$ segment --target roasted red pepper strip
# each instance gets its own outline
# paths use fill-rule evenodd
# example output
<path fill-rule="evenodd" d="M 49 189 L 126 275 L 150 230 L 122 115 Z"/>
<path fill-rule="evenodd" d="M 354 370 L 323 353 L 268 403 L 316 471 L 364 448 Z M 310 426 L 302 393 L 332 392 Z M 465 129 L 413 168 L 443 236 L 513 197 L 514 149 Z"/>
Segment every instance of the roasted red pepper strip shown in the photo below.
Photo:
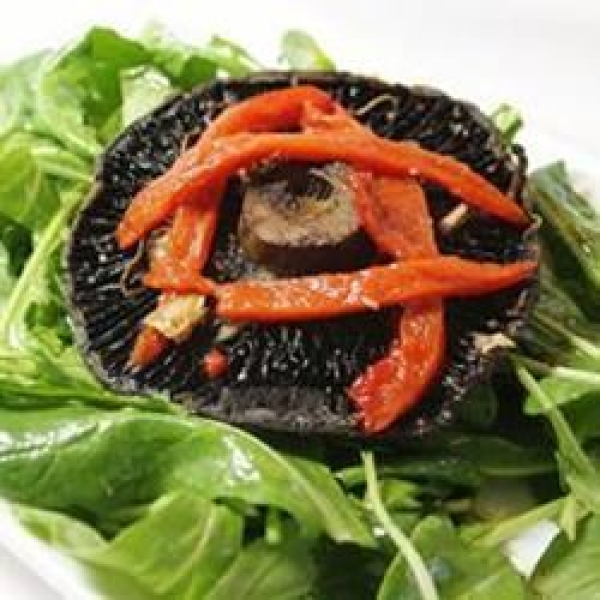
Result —
<path fill-rule="evenodd" d="M 440 300 L 407 305 L 399 321 L 397 338 L 393 342 L 387 355 L 367 368 L 348 390 L 348 396 L 360 408 L 362 425 L 366 432 L 373 433 L 384 430 L 412 408 L 421 400 L 443 365 L 445 357 L 445 337 L 444 314 Z"/>
<path fill-rule="evenodd" d="M 173 170 L 184 169 L 200 160 L 211 148 L 212 141 L 220 137 L 242 132 L 254 132 L 284 130 L 298 127 L 307 105 L 321 112 L 333 109 L 333 100 L 324 92 L 313 86 L 299 86 L 292 88 L 269 92 L 239 103 L 223 112 L 211 124 L 203 134 L 194 148 L 176 161 Z M 204 205 L 203 210 L 191 205 L 182 206 L 177 210 L 169 236 L 169 245 L 165 259 L 151 265 L 151 273 L 147 275 L 148 281 L 155 281 L 168 276 L 167 271 L 173 272 L 177 268 L 176 261 L 181 261 L 179 268 L 201 271 L 208 258 L 218 215 L 218 201 L 224 191 L 220 188 L 204 194 L 209 198 L 199 203 Z M 170 340 L 154 329 L 145 325 L 137 338 L 130 361 L 133 365 L 144 366 L 156 360 L 169 346 Z M 160 190 L 168 173 L 151 183 L 149 187 Z M 117 236 L 120 242 L 123 234 L 120 226 Z"/>
<path fill-rule="evenodd" d="M 399 319 L 398 332 L 387 355 L 369 367 L 347 390 L 348 396 L 359 408 L 363 427 L 369 434 L 382 431 L 413 407 L 420 400 L 441 369 L 445 355 L 445 332 L 443 303 L 440 299 L 425 302 L 409 304 Z M 398 259 L 406 259 L 439 256 L 423 190 L 416 182 L 408 180 L 380 178 L 372 180 L 369 176 L 355 175 L 355 200 L 362 224 L 380 250 Z"/>
<path fill-rule="evenodd" d="M 137 367 L 144 367 L 152 363 L 168 348 L 169 340 L 160 332 L 154 328 L 149 326 L 143 326 L 140 332 L 137 336 L 129 358 L 129 365 Z"/>
<path fill-rule="evenodd" d="M 302 117 L 302 129 L 306 132 L 345 132 L 352 131 L 365 133 L 371 135 L 375 135 L 372 131 L 357 120 L 344 108 L 340 105 L 336 104 L 333 109 L 326 112 L 311 104 L 305 105 Z"/>
<path fill-rule="evenodd" d="M 371 434 L 385 429 L 419 401 L 442 367 L 445 355 L 445 332 L 443 303 L 440 299 L 407 305 L 398 323 L 398 332 L 387 355 L 369 367 L 347 390 L 348 396 L 359 408 L 363 429 Z M 373 178 L 367 174 L 354 173 L 353 177 L 355 203 L 362 225 L 380 250 L 397 259 L 433 257 L 438 255 L 432 223 L 428 213 L 426 198 L 420 185 L 408 179 Z M 341 107 L 332 114 L 325 114 L 309 107 L 305 111 L 304 126 L 313 131 L 345 131 L 362 129 L 367 135 L 372 133 L 355 120 Z"/>
<path fill-rule="evenodd" d="M 429 215 L 425 195 L 420 185 L 416 182 L 406 179 L 376 178 L 364 173 L 358 173 L 352 179 L 354 194 L 354 203 L 362 226 L 380 251 L 396 259 L 424 258 L 438 255 L 432 221 Z"/>
<path fill-rule="evenodd" d="M 538 265 L 533 261 L 524 261 L 506 265 L 476 262 L 454 257 L 443 256 L 429 259 L 415 259 L 383 266 L 375 266 L 351 273 L 329 274 L 268 281 L 250 280 L 221 285 L 216 287 L 217 313 L 220 317 L 237 322 L 293 322 L 325 319 L 337 316 L 444 297 L 466 297 L 491 293 L 514 285 L 532 275 Z M 181 292 L 193 292 L 197 283 L 194 277 L 172 289 Z"/>
<path fill-rule="evenodd" d="M 166 263 L 159 273 L 148 273 L 144 276 L 143 281 L 144 285 L 149 288 L 176 294 L 185 294 L 214 295 L 217 287 L 215 283 L 209 279 L 202 276 L 179 261 L 174 261 L 170 266 Z"/>
<path fill-rule="evenodd" d="M 280 131 L 298 128 L 307 103 L 322 111 L 333 110 L 334 102 L 328 94 L 313 86 L 298 86 L 291 88 L 268 92 L 241 102 L 227 109 L 217 117 L 200 138 L 196 146 L 186 151 L 179 157 L 168 171 L 153 181 L 137 194 L 117 230 L 117 239 L 121 248 L 127 248 L 146 235 L 155 225 L 160 223 L 174 211 L 169 210 L 156 222 L 155 215 L 159 205 L 169 204 L 172 208 L 191 199 L 187 194 L 184 202 L 171 197 L 177 190 L 177 185 L 188 171 L 205 160 L 211 148 L 212 142 L 221 137 L 244 132 L 258 133 L 263 132 Z"/>
<path fill-rule="evenodd" d="M 417 177 L 440 184 L 472 206 L 518 226 L 526 226 L 530 221 L 520 206 L 504 195 L 486 180 L 455 159 L 428 151 L 411 142 L 396 142 L 372 136 L 366 136 L 361 132 L 342 132 L 290 134 L 280 133 L 258 135 L 252 134 L 241 134 L 215 140 L 211 153 L 199 162 L 193 149 L 184 154 L 162 178 L 160 186 L 148 186 L 134 199 L 119 226 L 117 234 L 120 247 L 129 247 L 165 220 L 181 205 L 194 200 L 204 190 L 216 184 L 221 184 L 241 169 L 251 167 L 265 159 L 282 159 L 311 162 L 318 161 L 343 161 L 379 175 Z"/>
<path fill-rule="evenodd" d="M 210 379 L 216 379 L 224 375 L 227 371 L 229 365 L 227 356 L 221 351 L 218 349 L 214 348 L 206 354 L 203 359 L 202 364 L 204 374 Z"/>

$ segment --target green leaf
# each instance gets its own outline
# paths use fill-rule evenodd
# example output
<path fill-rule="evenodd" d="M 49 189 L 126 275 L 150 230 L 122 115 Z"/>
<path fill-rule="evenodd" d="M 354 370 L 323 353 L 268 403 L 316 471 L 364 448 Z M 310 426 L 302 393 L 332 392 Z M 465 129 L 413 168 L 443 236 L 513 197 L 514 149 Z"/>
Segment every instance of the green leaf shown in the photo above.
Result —
<path fill-rule="evenodd" d="M 19 521 L 34 535 L 58 550 L 74 557 L 84 556 L 102 549 L 106 546 L 106 542 L 98 532 L 88 525 L 75 519 L 59 513 L 40 509 L 28 506 L 14 504 L 12 509 Z"/>
<path fill-rule="evenodd" d="M 139 42 L 125 37 L 108 28 L 95 27 L 90 30 L 80 42 L 63 54 L 56 69 L 65 81 L 79 97 L 85 123 L 96 130 L 98 137 L 105 129 L 107 123 L 115 113 L 119 114 L 123 100 L 121 88 L 121 72 L 151 64 L 151 58 L 147 49 Z M 121 128 L 120 122 L 117 131 Z"/>
<path fill-rule="evenodd" d="M 58 207 L 60 203 L 59 195 L 55 185 L 47 178 L 37 162 L 33 152 L 36 141 L 32 136 L 26 134 L 14 133 L 0 140 L 0 214 L 32 231 L 42 230 Z"/>
<path fill-rule="evenodd" d="M 160 69 L 170 80 L 172 84 L 186 90 L 191 88 L 200 83 L 214 78 L 217 72 L 217 66 L 212 57 L 205 55 L 201 49 L 183 43 L 170 36 L 165 29 L 157 25 L 152 25 L 146 29 L 141 40 L 151 57 L 150 63 Z"/>
<path fill-rule="evenodd" d="M 283 36 L 281 41 L 280 56 L 279 60 L 286 68 L 302 70 L 334 70 L 335 66 L 332 61 L 317 44 L 313 38 L 303 31 L 297 30 L 289 30 Z"/>
<path fill-rule="evenodd" d="M 203 421 L 197 425 L 197 431 L 160 457 L 169 465 L 170 486 L 193 485 L 212 497 L 224 497 L 239 498 L 253 504 L 269 504 L 291 513 L 306 527 L 315 530 L 324 530 L 336 541 L 372 545 L 372 539 L 365 525 L 359 518 L 351 502 L 346 498 L 327 467 L 319 462 L 306 458 L 287 456 L 269 447 L 250 435 L 220 423 Z M 199 447 L 202 451 L 199 457 Z"/>
<path fill-rule="evenodd" d="M 470 463 L 478 468 L 483 475 L 496 478 L 518 478 L 551 472 L 556 468 L 552 457 L 547 450 L 537 448 L 532 445 L 528 447 L 497 436 L 487 436 L 458 434 L 448 436 L 447 449 L 448 453 Z"/>
<path fill-rule="evenodd" d="M 188 493 L 180 493 L 162 498 L 150 508 L 146 516 L 124 530 L 112 541 L 106 542 L 91 529 L 79 522 L 53 513 L 22 508 L 17 510 L 18 517 L 34 533 L 81 562 L 85 566 L 99 588 L 108 593 L 110 598 L 116 600 L 127 600 L 144 590 L 148 597 L 164 600 L 178 600 L 184 598 L 204 598 L 240 552 L 242 543 L 243 519 L 225 506 L 220 506 Z"/>
<path fill-rule="evenodd" d="M 569 541 L 564 533 L 558 536 L 551 545 L 536 568 L 532 580 L 532 586 L 544 600 L 600 600 L 600 571 L 598 567 L 600 559 L 600 517 L 596 515 L 587 519 L 581 526 L 576 541 Z"/>
<path fill-rule="evenodd" d="M 51 217 L 37 239 L 35 249 L 28 259 L 19 278 L 6 300 L 5 307 L 0 317 L 0 343 L 18 344 L 23 338 L 23 323 L 28 310 L 35 302 L 43 304 L 47 300 L 49 287 L 47 278 L 49 259 L 61 246 L 65 228 L 69 221 L 76 206 L 81 202 L 82 192 L 78 189 L 74 189 L 61 195 L 61 202 L 59 210 Z"/>
<path fill-rule="evenodd" d="M 423 558 L 416 549 L 412 542 L 402 529 L 394 522 L 383 503 L 380 493 L 374 459 L 372 453 L 363 452 L 362 457 L 367 479 L 366 500 L 374 515 L 385 533 L 395 545 L 398 552 L 397 556 L 406 566 L 407 572 L 414 584 L 414 588 L 418 596 L 423 600 L 438 600 L 439 596 L 433 579 L 424 563 Z"/>
<path fill-rule="evenodd" d="M 31 116 L 34 92 L 34 86 L 43 64 L 47 61 L 48 53 L 42 52 L 25 57 L 11 65 L 0 68 L 0 138 L 11 132 L 21 129 L 28 125 Z"/>
<path fill-rule="evenodd" d="M 514 107 L 503 103 L 496 108 L 491 115 L 491 118 L 495 125 L 497 127 L 506 143 L 512 143 L 516 136 L 523 126 L 523 121 L 522 116 L 518 110 Z"/>
<path fill-rule="evenodd" d="M 325 532 L 335 541 L 371 545 L 373 541 L 367 527 L 324 465 L 308 459 L 284 456 L 246 433 L 216 422 L 127 410 L 107 412 L 74 406 L 29 412 L 25 420 L 19 411 L 0 410 L 0 492 L 13 500 L 55 510 L 82 511 L 98 517 L 115 508 L 149 502 L 170 490 L 190 489 L 209 499 L 240 499 L 252 504 L 275 506 L 291 514 L 308 530 Z"/>
<path fill-rule="evenodd" d="M 220 36 L 215 35 L 202 50 L 205 56 L 210 57 L 219 68 L 232 76 L 239 77 L 247 75 L 254 71 L 264 69 L 264 67 L 259 63 L 243 48 L 237 44 Z"/>
<path fill-rule="evenodd" d="M 557 441 L 557 460 L 562 477 L 576 498 L 584 505 L 593 511 L 600 512 L 600 474 L 590 457 L 585 451 L 577 437 L 562 413 L 523 365 L 517 362 L 516 367 L 517 376 L 529 394 L 540 406 L 552 427 Z"/>
<path fill-rule="evenodd" d="M 508 561 L 498 550 L 475 547 L 462 540 L 448 520 L 430 516 L 417 525 L 412 536 L 413 542 L 421 554 L 438 588 L 441 600 L 523 600 L 529 597 L 524 582 Z M 419 600 L 420 596 L 403 557 L 399 555 L 389 567 L 377 596 L 377 600 Z"/>
<path fill-rule="evenodd" d="M 543 379 L 539 382 L 540 387 L 548 396 L 552 401 L 554 406 L 562 406 L 577 402 L 592 403 L 596 403 L 600 398 L 600 381 L 597 383 L 581 381 L 558 376 L 551 376 Z M 525 409 L 528 414 L 534 415 L 543 414 L 545 411 L 531 395 L 527 395 Z M 597 376 L 597 372 L 592 375 Z"/>
<path fill-rule="evenodd" d="M 121 110 L 122 115 L 121 122 L 122 126 L 126 127 L 137 119 L 145 115 L 158 106 L 176 91 L 164 75 L 152 67 L 142 67 L 132 70 L 123 71 L 121 75 L 121 91 L 123 99 Z"/>
<path fill-rule="evenodd" d="M 122 532 L 103 551 L 87 557 L 86 563 L 114 571 L 124 570 L 160 598 L 203 598 L 240 551 L 242 539 L 243 519 L 225 506 L 219 506 L 190 494 L 183 493 L 163 499 L 153 506 L 147 516 Z"/>
<path fill-rule="evenodd" d="M 558 162 L 533 172 L 528 181 L 527 193 L 544 219 L 543 232 L 547 238 L 546 248 L 550 252 L 557 275 L 569 293 L 573 295 L 582 306 L 593 313 L 600 295 L 600 221 L 598 214 L 589 201 L 577 192 L 571 183 L 564 163 Z"/>
<path fill-rule="evenodd" d="M 101 147 L 97 139 L 94 129 L 85 122 L 84 104 L 87 90 L 75 80 L 72 70 L 57 68 L 57 63 L 53 60 L 49 59 L 39 75 L 39 80 L 34 88 L 34 107 L 33 128 L 37 131 L 54 138 L 74 153 L 85 158 L 92 159 L 100 152 Z"/>
<path fill-rule="evenodd" d="M 297 537 L 293 537 L 276 545 L 271 545 L 263 540 L 258 540 L 240 553 L 229 569 L 206 596 L 206 600 L 230 600 L 234 598 L 243 600 L 308 600 L 315 585 L 317 570 L 308 540 Z"/>

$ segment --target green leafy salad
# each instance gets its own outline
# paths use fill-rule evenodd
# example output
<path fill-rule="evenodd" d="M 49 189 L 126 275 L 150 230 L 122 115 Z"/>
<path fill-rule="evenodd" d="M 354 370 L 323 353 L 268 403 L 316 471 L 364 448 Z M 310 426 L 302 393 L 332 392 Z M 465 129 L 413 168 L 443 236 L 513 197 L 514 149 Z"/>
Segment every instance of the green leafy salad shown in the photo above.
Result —
<path fill-rule="evenodd" d="M 266 440 L 219 422 L 192 417 L 162 397 L 118 395 L 102 387 L 89 372 L 73 342 L 63 291 L 63 249 L 73 218 L 90 190 L 99 153 L 122 129 L 170 96 L 219 76 L 247 74 L 262 67 L 244 49 L 218 36 L 202 47 L 185 46 L 155 26 L 135 41 L 103 27 L 90 30 L 80 42 L 62 51 L 36 53 L 0 70 L 0 492 L 30 531 L 80 563 L 101 594 L 110 599 L 292 600 L 297 599 L 593 600 L 600 597 L 600 328 L 600 216 L 576 190 L 561 161 L 536 171 L 529 177 L 527 197 L 541 218 L 542 257 L 539 300 L 528 325 L 491 383 L 475 389 L 461 410 L 460 424 L 406 447 L 364 451 L 349 444 L 343 452 L 325 442 L 302 443 L 279 436 Z M 519 573 L 505 553 L 505 543 L 546 519 L 561 528 L 530 576 Z M 306 34 L 294 30 L 283 37 L 279 64 L 287 68 L 333 69 L 332 62 Z M 519 128 L 519 115 L 504 107 L 493 118 L 508 138 Z"/>

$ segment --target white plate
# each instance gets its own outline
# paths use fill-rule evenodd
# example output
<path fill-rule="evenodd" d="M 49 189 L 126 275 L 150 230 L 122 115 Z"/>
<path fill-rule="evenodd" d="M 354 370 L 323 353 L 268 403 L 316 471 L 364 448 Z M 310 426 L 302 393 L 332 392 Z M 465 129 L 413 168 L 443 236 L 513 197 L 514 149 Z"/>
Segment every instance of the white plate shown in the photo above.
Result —
<path fill-rule="evenodd" d="M 54 47 L 75 38 L 91 24 L 113 25 L 135 35 L 152 19 L 159 20 L 188 42 L 201 42 L 216 32 L 241 42 L 267 65 L 274 62 L 279 35 L 287 28 L 298 27 L 310 31 L 333 55 L 339 67 L 407 82 L 431 84 L 490 108 L 504 100 L 520 107 L 528 123 L 522 140 L 534 165 L 563 157 L 583 178 L 584 186 L 600 199 L 600 146 L 597 111 L 600 104 L 600 43 L 600 4 L 592 0 L 543 0 L 488 2 L 477 0 L 432 1 L 364 0 L 306 0 L 290 3 L 273 0 L 199 2 L 191 0 L 89 0 L 85 2 L 18 0 L 3 15 L 0 24 L 0 61 L 9 61 L 42 47 Z M 0 504 L 0 597 L 12 600 L 92 600 L 96 595 L 86 587 L 76 567 L 23 532 L 4 506 Z M 528 571 L 555 530 L 545 524 L 511 545 L 511 552 L 523 570 Z"/>

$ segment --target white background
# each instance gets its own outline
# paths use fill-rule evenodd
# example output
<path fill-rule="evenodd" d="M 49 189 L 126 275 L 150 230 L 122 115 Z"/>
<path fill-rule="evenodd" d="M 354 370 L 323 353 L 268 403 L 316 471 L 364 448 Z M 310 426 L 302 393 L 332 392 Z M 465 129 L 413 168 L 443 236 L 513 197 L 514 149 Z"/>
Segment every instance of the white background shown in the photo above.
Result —
<path fill-rule="evenodd" d="M 91 24 L 113 25 L 135 35 L 152 19 L 162 22 L 188 42 L 202 43 L 213 33 L 230 37 L 248 47 L 263 63 L 274 65 L 278 38 L 283 30 L 294 26 L 311 32 L 332 55 L 339 67 L 393 78 L 408 83 L 427 83 L 475 101 L 488 108 L 503 100 L 520 107 L 531 130 L 544 132 L 553 145 L 545 147 L 547 155 L 575 150 L 600 155 L 600 3 L 593 0 L 450 0 L 429 1 L 407 0 L 298 0 L 291 2 L 268 0 L 241 1 L 225 0 L 79 0 L 8 0 L 3 3 L 0 24 L 0 62 L 7 62 L 22 54 L 46 47 L 55 47 L 76 37 Z M 43 586 L 15 560 L 0 549 L 0 600 L 55 600 L 60 597 Z M 69 598 L 81 600 L 81 596 L 66 593 Z"/>

